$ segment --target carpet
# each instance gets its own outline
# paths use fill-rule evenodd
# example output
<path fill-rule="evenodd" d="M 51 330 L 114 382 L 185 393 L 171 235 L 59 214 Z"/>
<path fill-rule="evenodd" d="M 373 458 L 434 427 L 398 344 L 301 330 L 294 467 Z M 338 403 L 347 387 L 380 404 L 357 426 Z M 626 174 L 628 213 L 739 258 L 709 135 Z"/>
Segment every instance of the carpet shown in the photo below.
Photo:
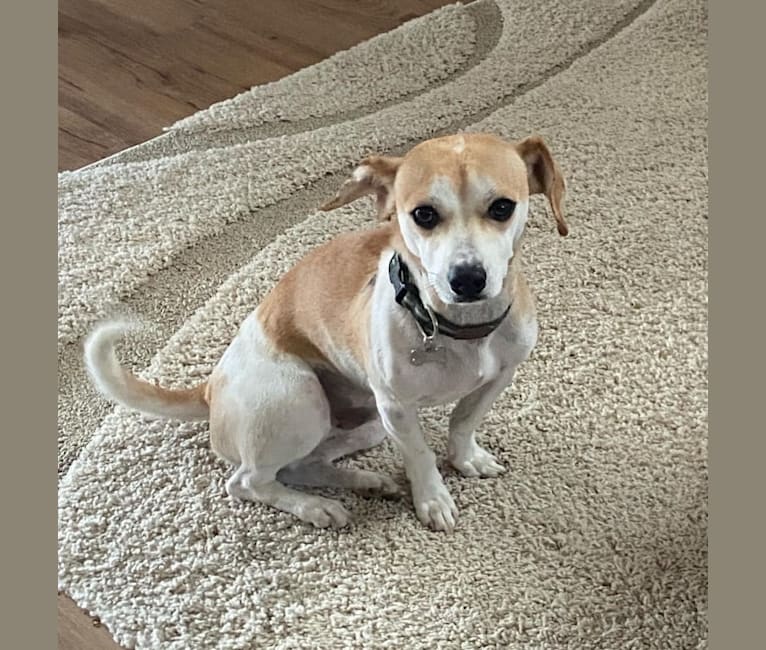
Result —
<path fill-rule="evenodd" d="M 707 643 L 707 10 L 704 0 L 481 1 L 443 8 L 284 79 L 262 86 L 180 121 L 158 138 L 78 171 L 59 174 L 59 586 L 104 623 L 119 643 L 130 648 L 705 648 Z M 462 517 L 452 536 L 429 532 L 419 524 L 407 500 L 385 501 L 336 492 L 355 518 L 346 531 L 314 530 L 264 506 L 234 502 L 225 495 L 226 468 L 209 451 L 206 424 L 154 421 L 105 403 L 86 383 L 80 358 L 82 337 L 99 318 L 119 313 L 136 313 L 157 326 L 120 347 L 123 360 L 143 376 L 171 386 L 189 386 L 206 377 L 242 321 L 286 269 L 309 249 L 343 231 L 372 226 L 370 206 L 363 201 L 328 214 L 317 210 L 359 159 L 372 152 L 399 153 L 426 137 L 458 131 L 488 131 L 516 139 L 536 132 L 547 140 L 567 176 L 570 237 L 559 239 L 543 201 L 533 200 L 523 256 L 541 321 L 539 345 L 482 424 L 478 437 L 510 470 L 500 479 L 469 480 L 443 468 Z M 398 453 L 386 444 L 350 462 L 404 479 Z M 448 408 L 422 412 L 431 443 L 443 458 Z"/>

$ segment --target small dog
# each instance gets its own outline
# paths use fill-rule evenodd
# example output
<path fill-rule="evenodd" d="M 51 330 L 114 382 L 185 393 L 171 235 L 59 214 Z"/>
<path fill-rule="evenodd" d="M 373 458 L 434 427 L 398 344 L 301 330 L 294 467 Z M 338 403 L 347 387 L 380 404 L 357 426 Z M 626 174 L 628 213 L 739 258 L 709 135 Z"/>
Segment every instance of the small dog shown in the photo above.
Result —
<path fill-rule="evenodd" d="M 393 495 L 399 490 L 391 478 L 375 472 L 336 466 L 335 459 L 375 446 L 389 434 L 400 448 L 418 519 L 435 530 L 452 532 L 459 513 L 425 441 L 418 417 L 418 408 L 457 401 L 449 422 L 448 458 L 465 477 L 493 477 L 505 471 L 493 455 L 478 444 L 474 431 L 535 345 L 538 329 L 533 298 L 520 268 L 519 251 L 531 194 L 546 195 L 562 237 L 569 231 L 561 209 L 566 181 L 546 144 L 537 136 L 513 143 L 488 134 L 460 134 L 423 141 L 402 157 L 373 156 L 363 160 L 323 210 L 335 209 L 366 195 L 375 195 L 380 226 L 342 235 L 312 251 L 295 265 L 247 318 L 206 382 L 189 390 L 170 390 L 142 381 L 120 366 L 114 347 L 127 328 L 123 323 L 99 325 L 86 341 L 85 360 L 94 383 L 104 394 L 131 408 L 161 417 L 209 421 L 211 445 L 216 454 L 237 467 L 226 486 L 233 497 L 265 503 L 319 527 L 347 525 L 350 513 L 337 501 L 297 490 L 291 486 L 328 486 Z"/>

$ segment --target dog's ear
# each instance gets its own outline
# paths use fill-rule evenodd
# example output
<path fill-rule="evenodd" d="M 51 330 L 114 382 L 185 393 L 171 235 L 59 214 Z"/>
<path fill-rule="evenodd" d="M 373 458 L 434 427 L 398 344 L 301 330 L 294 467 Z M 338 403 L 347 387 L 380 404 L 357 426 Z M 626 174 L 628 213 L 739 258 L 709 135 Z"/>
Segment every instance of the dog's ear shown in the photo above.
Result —
<path fill-rule="evenodd" d="M 375 194 L 379 219 L 388 219 L 392 214 L 394 207 L 393 185 L 396 173 L 402 161 L 400 157 L 371 156 L 361 161 L 350 178 L 345 181 L 334 198 L 321 206 L 320 210 L 327 211 L 332 210 L 352 202 L 365 195 Z"/>
<path fill-rule="evenodd" d="M 529 190 L 530 194 L 542 193 L 547 197 L 555 218 L 559 235 L 567 236 L 569 230 L 563 214 L 562 207 L 566 186 L 562 172 L 544 141 L 539 136 L 531 136 L 515 144 L 518 152 L 526 164 Z"/>

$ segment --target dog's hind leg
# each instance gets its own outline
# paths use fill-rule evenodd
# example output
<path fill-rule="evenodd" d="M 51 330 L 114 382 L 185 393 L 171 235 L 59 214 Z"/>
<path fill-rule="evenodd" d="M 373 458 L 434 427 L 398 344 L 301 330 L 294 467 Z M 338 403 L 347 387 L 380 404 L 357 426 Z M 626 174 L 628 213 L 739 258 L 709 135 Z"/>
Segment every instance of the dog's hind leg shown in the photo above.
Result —
<path fill-rule="evenodd" d="M 281 468 L 277 475 L 278 480 L 294 485 L 313 487 L 328 487 L 345 488 L 364 493 L 375 493 L 387 496 L 399 495 L 400 490 L 394 480 L 386 475 L 366 470 L 336 466 L 331 461 L 379 445 L 387 435 L 376 413 L 372 411 L 374 417 L 349 430 L 334 426 L 327 437 L 306 457 Z"/>
<path fill-rule="evenodd" d="M 310 487 L 330 487 L 345 488 L 364 493 L 374 493 L 389 496 L 399 495 L 402 491 L 393 479 L 385 474 L 354 468 L 339 467 L 327 461 L 309 459 L 281 469 L 278 474 L 279 480 L 295 485 L 300 485 Z"/>
<path fill-rule="evenodd" d="M 330 487 L 345 488 L 364 493 L 377 493 L 386 496 L 400 495 L 400 489 L 392 478 L 386 475 L 366 470 L 336 466 L 331 462 L 337 459 L 379 445 L 385 437 L 386 433 L 378 417 L 374 418 L 352 429 L 333 428 L 329 436 L 319 444 L 315 450 L 305 458 L 281 469 L 278 474 L 279 479 L 291 484 L 313 487 Z"/>
<path fill-rule="evenodd" d="M 267 471 L 249 469 L 241 466 L 227 482 L 227 492 L 233 497 L 245 500 L 260 502 L 296 516 L 303 521 L 310 523 L 319 528 L 324 528 L 329 526 L 340 527 L 347 525 L 351 516 L 338 501 L 314 495 L 310 495 L 288 487 L 276 480 L 276 471 L 272 469 Z"/>
<path fill-rule="evenodd" d="M 374 418 L 352 429 L 343 429 L 334 427 L 327 438 L 320 443 L 307 460 L 320 460 L 328 462 L 377 446 L 384 440 L 387 434 L 377 414 Z"/>
<path fill-rule="evenodd" d="M 283 355 L 275 359 L 254 346 L 255 350 L 232 348 L 228 358 L 224 356 L 219 376 L 211 378 L 210 417 L 211 441 L 215 452 L 239 467 L 226 484 L 227 491 L 232 497 L 262 503 L 291 514 L 318 527 L 345 526 L 351 518 L 340 502 L 299 491 L 281 484 L 277 478 L 279 471 L 309 456 L 331 432 L 330 407 L 322 387 L 311 369 L 300 360 Z M 260 376 L 269 377 L 266 381 L 252 380 Z"/>

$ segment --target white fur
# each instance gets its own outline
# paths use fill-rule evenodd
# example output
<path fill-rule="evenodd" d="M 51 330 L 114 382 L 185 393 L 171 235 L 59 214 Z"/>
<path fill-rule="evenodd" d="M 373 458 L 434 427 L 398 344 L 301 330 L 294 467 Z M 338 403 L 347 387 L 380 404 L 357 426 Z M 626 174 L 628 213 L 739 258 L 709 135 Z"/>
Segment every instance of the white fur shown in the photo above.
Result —
<path fill-rule="evenodd" d="M 366 180 L 371 176 L 373 172 L 372 168 L 368 165 L 359 165 L 352 173 L 352 178 L 358 182 L 362 182 Z"/>
<path fill-rule="evenodd" d="M 328 399 L 313 368 L 299 357 L 277 351 L 266 336 L 258 320 L 256 310 L 246 320 L 212 374 L 210 381 L 219 387 L 214 397 L 221 405 L 215 404 L 211 420 L 211 433 L 215 427 L 221 438 L 213 438 L 214 449 L 219 455 L 239 467 L 227 484 L 228 493 L 238 498 L 259 501 L 293 514 L 319 527 L 347 525 L 350 516 L 340 503 L 334 500 L 307 494 L 283 485 L 283 481 L 299 485 L 324 485 L 394 493 L 399 490 L 391 478 L 376 473 L 335 467 L 329 462 L 338 456 L 380 442 L 382 435 L 376 435 L 375 423 L 366 423 L 359 436 L 332 428 Z"/>

